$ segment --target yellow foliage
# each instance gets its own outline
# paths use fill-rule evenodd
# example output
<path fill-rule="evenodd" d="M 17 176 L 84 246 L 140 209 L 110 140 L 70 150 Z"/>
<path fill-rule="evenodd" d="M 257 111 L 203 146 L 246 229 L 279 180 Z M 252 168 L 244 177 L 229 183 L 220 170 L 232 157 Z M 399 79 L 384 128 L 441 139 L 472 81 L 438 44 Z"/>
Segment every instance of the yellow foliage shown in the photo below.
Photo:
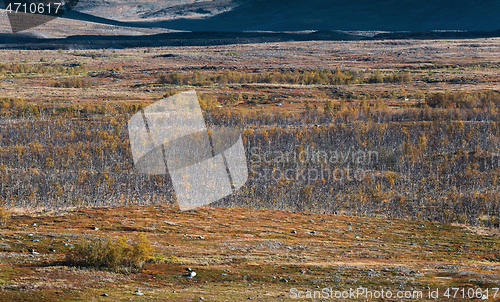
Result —
<path fill-rule="evenodd" d="M 117 238 L 115 241 L 108 237 L 104 238 L 97 238 L 91 239 L 83 238 L 66 256 L 67 263 L 72 266 L 83 267 L 90 267 L 100 269 L 106 269 L 114 271 L 119 271 L 135 269 L 141 269 L 145 262 L 153 257 L 153 249 L 150 242 L 142 232 L 137 238 L 135 244 L 131 245 L 127 243 L 128 239 L 124 236 Z"/>
<path fill-rule="evenodd" d="M 0 224 L 3 225 L 7 224 L 10 219 L 11 214 L 10 213 L 10 212 L 3 207 L 0 207 Z"/>

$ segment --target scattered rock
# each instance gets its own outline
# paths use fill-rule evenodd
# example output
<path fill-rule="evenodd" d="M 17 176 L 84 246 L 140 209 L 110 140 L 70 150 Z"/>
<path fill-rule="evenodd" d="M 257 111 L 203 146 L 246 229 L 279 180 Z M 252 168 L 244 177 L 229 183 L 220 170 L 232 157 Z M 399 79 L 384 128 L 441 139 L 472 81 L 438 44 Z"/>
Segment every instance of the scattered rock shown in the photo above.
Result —
<path fill-rule="evenodd" d="M 139 296 L 143 296 L 144 294 L 139 290 L 137 290 L 137 292 L 136 290 L 134 294 Z"/>
<path fill-rule="evenodd" d="M 294 230 L 293 229 L 291 233 L 296 234 L 294 233 L 298 233 Z"/>
<path fill-rule="evenodd" d="M 97 227 L 93 226 L 92 225 L 91 230 L 99 230 L 99 228 Z"/>
<path fill-rule="evenodd" d="M 109 295 L 105 293 L 100 296 L 106 297 L 110 296 Z"/>

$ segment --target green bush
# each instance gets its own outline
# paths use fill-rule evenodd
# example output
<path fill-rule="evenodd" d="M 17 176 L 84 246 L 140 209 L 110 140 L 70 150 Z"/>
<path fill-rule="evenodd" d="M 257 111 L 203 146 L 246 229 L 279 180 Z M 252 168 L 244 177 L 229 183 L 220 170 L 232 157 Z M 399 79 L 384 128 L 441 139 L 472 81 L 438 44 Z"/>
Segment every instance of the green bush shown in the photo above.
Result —
<path fill-rule="evenodd" d="M 153 253 L 153 249 L 150 242 L 142 232 L 137 238 L 135 244 L 131 245 L 127 243 L 128 239 L 124 236 L 117 238 L 115 241 L 108 237 L 89 239 L 84 238 L 78 243 L 74 247 L 66 256 L 66 261 L 69 266 L 84 267 L 116 271 L 129 271 L 133 269 L 141 269 L 146 261 L 150 260 Z"/>
<path fill-rule="evenodd" d="M 163 98 L 166 98 L 174 95 L 178 93 L 178 91 L 173 89 L 170 89 L 166 91 L 164 95 L 163 93 Z"/>
<path fill-rule="evenodd" d="M 151 262 L 156 263 L 180 263 L 181 261 L 182 260 L 178 257 L 174 256 L 167 256 L 169 257 L 159 254 L 155 254 L 155 256 L 151 258 Z"/>

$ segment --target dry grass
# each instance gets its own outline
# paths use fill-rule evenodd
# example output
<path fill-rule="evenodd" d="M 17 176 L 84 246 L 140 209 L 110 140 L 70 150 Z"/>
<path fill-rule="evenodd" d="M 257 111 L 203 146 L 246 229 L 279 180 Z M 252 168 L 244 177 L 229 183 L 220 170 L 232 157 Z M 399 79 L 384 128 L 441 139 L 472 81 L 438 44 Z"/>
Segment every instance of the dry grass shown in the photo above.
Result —
<path fill-rule="evenodd" d="M 100 294 L 107 293 L 111 299 L 121 300 L 136 297 L 132 293 L 139 288 L 149 298 L 165 301 L 199 300 L 200 296 L 212 301 L 245 300 L 249 297 L 266 301 L 288 300 L 290 288 L 332 287 L 338 289 L 361 286 L 370 288 L 419 289 L 453 286 L 460 287 L 496 287 L 500 282 L 500 266 L 497 260 L 500 242 L 499 233 L 481 234 L 467 230 L 464 226 L 372 218 L 262 210 L 214 208 L 199 208 L 193 211 L 181 212 L 173 206 L 125 206 L 76 209 L 60 215 L 14 215 L 11 223 L 0 230 L 1 236 L 0 301 L 17 301 L 25 299 L 58 301 L 100 299 Z M 140 269 L 130 271 L 110 269 L 106 272 L 91 268 L 80 269 L 63 266 L 67 254 L 79 251 L 88 256 L 92 254 L 92 246 L 109 253 L 95 253 L 104 259 L 111 259 L 124 241 L 121 236 L 135 238 L 138 234 L 150 241 L 156 255 Z M 188 266 L 198 275 L 191 279 L 184 278 Z M 112 238 L 108 240 L 88 242 L 83 238 Z M 27 252 L 28 248 L 36 250 L 39 256 Z M 129 251 L 134 248 L 132 243 L 127 243 Z M 92 230 L 91 226 L 97 226 L 100 230 Z M 152 222 L 156 228 L 149 228 Z"/>
<path fill-rule="evenodd" d="M 219 99 L 224 99 L 241 94 L 251 97 L 244 102 L 223 105 L 231 110 L 250 111 L 268 110 L 279 111 L 302 111 L 307 101 L 321 109 L 328 98 L 337 101 L 341 97 L 354 101 L 383 99 L 392 109 L 418 103 L 423 93 L 451 91 L 479 91 L 498 88 L 499 79 L 497 69 L 500 63 L 499 39 L 476 39 L 472 40 L 445 40 L 429 41 L 407 40 L 403 43 L 398 41 L 326 42 L 295 42 L 199 47 L 170 47 L 152 48 L 145 54 L 144 49 L 52 51 L 1 50 L 0 53 L 6 62 L 22 62 L 38 65 L 85 64 L 88 73 L 78 76 L 81 81 L 91 81 L 92 87 L 84 89 L 60 88 L 50 87 L 54 81 L 63 83 L 73 77 L 64 74 L 48 77 L 41 75 L 16 75 L 14 82 L 10 80 L 11 75 L 4 75 L 2 85 L 3 97 L 28 99 L 32 102 L 51 102 L 55 107 L 71 104 L 118 104 L 131 101 L 148 103 L 159 99 L 171 89 L 185 90 L 192 87 L 179 87 L 175 85 L 158 85 L 159 74 L 175 72 L 190 76 L 199 71 L 203 76 L 222 74 L 228 70 L 240 73 L 265 74 L 274 70 L 311 70 L 318 67 L 334 70 L 338 67 L 343 71 L 350 71 L 371 76 L 377 68 L 385 76 L 406 72 L 413 79 L 411 83 L 391 83 L 324 85 L 271 84 L 262 83 L 241 85 L 236 84 L 196 86 L 196 89 Z M 469 44 L 474 44 L 474 55 L 470 55 Z M 278 56 L 275 60 L 269 61 L 261 58 Z M 263 95 L 267 96 L 266 102 L 258 101 Z M 231 50 L 239 55 L 226 56 Z M 277 103 L 284 103 L 280 108 Z"/>

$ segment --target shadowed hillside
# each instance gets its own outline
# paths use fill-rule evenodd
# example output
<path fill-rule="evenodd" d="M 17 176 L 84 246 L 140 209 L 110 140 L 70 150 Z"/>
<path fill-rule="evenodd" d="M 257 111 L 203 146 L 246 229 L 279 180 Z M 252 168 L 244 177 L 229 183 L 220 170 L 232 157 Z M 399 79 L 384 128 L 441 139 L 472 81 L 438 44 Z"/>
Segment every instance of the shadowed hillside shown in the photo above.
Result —
<path fill-rule="evenodd" d="M 178 29 L 195 30 L 205 29 L 216 30 L 318 30 L 376 30 L 399 31 L 452 30 L 479 30 L 486 31 L 499 29 L 497 18 L 500 8 L 500 2 L 491 0 L 476 2 L 460 0 L 456 1 L 439 0 L 435 1 L 397 0 L 370 1 L 364 0 L 345 1 L 335 0 L 331 1 L 321 0 L 304 1 L 300 0 L 241 0 L 238 6 L 228 12 L 217 15 L 213 17 L 200 20 L 177 19 L 164 23 L 169 27 Z"/>
<path fill-rule="evenodd" d="M 477 2 L 461 0 L 457 1 L 439 0 L 435 1 L 397 0 L 370 1 L 364 0 L 345 1 L 335 0 L 314 0 L 310 1 L 296 0 L 249 0 L 186 2 L 182 4 L 163 2 L 154 4 L 137 1 L 125 3 L 116 0 L 107 2 L 91 1 L 81 1 L 76 8 L 77 11 L 94 16 L 126 22 L 139 23 L 144 26 L 160 26 L 182 30 L 201 31 L 199 30 L 228 31 L 265 30 L 280 31 L 295 30 L 374 30 L 397 31 L 458 30 L 492 31 L 500 29 L 497 19 L 500 8 L 500 2 L 492 0 Z"/>
<path fill-rule="evenodd" d="M 473 37 L 492 36 L 491 32 L 499 30 L 500 26 L 496 20 L 500 10 L 500 2 L 491 0 L 475 2 L 461 0 L 453 2 L 444 0 L 430 1 L 402 0 L 404 1 L 388 0 L 373 2 L 365 0 L 344 1 L 336 0 L 314 0 L 310 1 L 298 0 L 274 0 L 270 1 L 256 0 L 230 0 L 187 2 L 180 3 L 171 1 L 151 2 L 114 0 L 105 2 L 95 0 L 79 1 L 75 9 L 63 16 L 64 19 L 75 20 L 110 26 L 151 29 L 165 29 L 202 32 L 283 31 L 302 31 L 306 30 L 327 31 L 357 31 L 372 32 L 367 36 L 373 36 L 381 31 L 396 32 L 404 32 L 404 36 L 396 38 L 407 38 L 409 32 L 417 33 L 433 31 L 453 31 L 463 38 L 462 31 L 473 32 Z M 66 32 L 65 36 L 82 34 L 77 25 L 68 25 L 63 27 Z M 43 34 L 40 36 L 55 36 L 48 34 Z M 115 31 L 115 35 L 123 35 Z"/>

